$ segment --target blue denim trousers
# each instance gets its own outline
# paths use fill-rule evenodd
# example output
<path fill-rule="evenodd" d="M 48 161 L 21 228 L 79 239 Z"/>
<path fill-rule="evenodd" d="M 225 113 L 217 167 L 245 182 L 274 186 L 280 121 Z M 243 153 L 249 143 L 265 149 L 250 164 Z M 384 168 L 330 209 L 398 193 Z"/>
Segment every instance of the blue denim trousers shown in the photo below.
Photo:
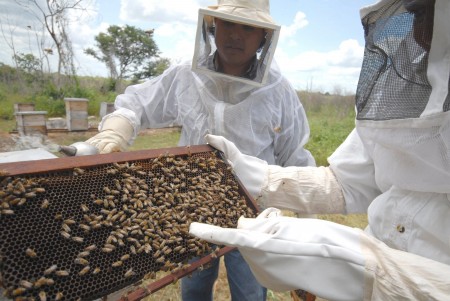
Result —
<path fill-rule="evenodd" d="M 238 250 L 234 250 L 224 255 L 224 261 L 227 272 L 227 276 L 231 294 L 231 301 L 266 301 L 267 289 L 261 286 L 254 277 L 249 267 Z M 197 270 L 188 277 L 181 278 L 181 292 L 183 301 L 213 301 L 213 287 L 214 283 L 218 277 L 220 260 L 217 259 L 211 262 L 211 267 L 206 268 L 201 271 Z M 197 258 L 190 261 L 195 261 Z"/>

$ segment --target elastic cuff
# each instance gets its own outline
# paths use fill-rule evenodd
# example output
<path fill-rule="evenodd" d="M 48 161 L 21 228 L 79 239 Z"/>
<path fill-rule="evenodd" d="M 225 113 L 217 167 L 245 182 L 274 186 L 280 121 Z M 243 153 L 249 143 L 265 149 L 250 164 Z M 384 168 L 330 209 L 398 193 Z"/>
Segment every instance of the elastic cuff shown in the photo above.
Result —
<path fill-rule="evenodd" d="M 114 131 L 116 133 L 122 137 L 126 142 L 130 144 L 134 135 L 134 129 L 130 122 L 129 122 L 127 118 L 119 116 L 115 115 L 117 116 L 112 116 L 108 118 L 107 118 L 103 121 L 101 131 L 110 130 Z"/>

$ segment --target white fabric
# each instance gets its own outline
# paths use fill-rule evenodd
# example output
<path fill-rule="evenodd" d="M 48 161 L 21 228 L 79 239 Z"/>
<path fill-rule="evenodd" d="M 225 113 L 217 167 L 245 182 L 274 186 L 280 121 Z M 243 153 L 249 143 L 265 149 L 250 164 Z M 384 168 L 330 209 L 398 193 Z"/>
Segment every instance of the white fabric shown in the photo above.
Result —
<path fill-rule="evenodd" d="M 275 22 L 270 15 L 270 5 L 269 0 L 218 0 L 218 5 L 208 6 L 207 10 L 211 10 L 212 11 L 239 17 L 252 21 L 265 22 L 271 24 L 275 24 Z"/>
<path fill-rule="evenodd" d="M 114 152 L 124 151 L 126 150 L 133 135 L 134 130 L 127 118 L 122 117 L 117 115 L 111 116 L 106 115 L 109 117 L 104 119 L 103 123 L 99 127 L 99 133 L 93 137 L 87 140 L 86 142 L 96 147 L 99 151 L 99 153 L 104 154 Z"/>
<path fill-rule="evenodd" d="M 412 300 L 435 301 L 448 300 L 450 296 L 450 266 L 416 255 L 392 249 L 360 230 L 317 219 L 300 219 L 280 216 L 274 208 L 268 208 L 255 219 L 240 217 L 237 229 L 224 228 L 200 223 L 192 223 L 189 230 L 190 234 L 216 244 L 221 244 L 238 247 L 259 282 L 267 288 L 277 291 L 303 289 L 328 300 L 360 300 L 387 301 Z"/>
<path fill-rule="evenodd" d="M 408 120 L 403 121 L 404 127 L 398 126 L 403 123 L 399 121 L 393 123 L 385 122 L 385 128 L 369 126 L 374 124 L 369 122 L 357 122 L 357 128 L 329 159 L 330 166 L 343 188 L 347 211 L 352 212 L 367 212 L 369 223 L 367 231 L 393 248 L 413 253 L 445 263 L 450 264 L 450 184 L 450 112 L 446 112 L 446 120 L 436 116 L 435 120 L 443 122 L 442 126 L 431 125 L 415 127 L 411 127 Z M 404 227 L 404 231 L 400 233 L 396 227 Z"/>
<path fill-rule="evenodd" d="M 240 217 L 238 224 L 238 229 L 223 228 L 194 222 L 190 226 L 190 234 L 216 244 L 236 246 L 246 260 L 257 280 L 264 286 L 275 291 L 283 291 L 299 289 L 303 289 L 320 297 L 332 300 L 359 301 L 363 298 L 364 269 L 365 261 L 362 255 L 359 240 L 359 230 L 322 220 L 278 216 L 271 211 L 268 215 L 264 210 L 256 219 Z"/>
<path fill-rule="evenodd" d="M 290 167 L 284 168 L 274 165 L 269 165 L 268 172 L 267 181 L 261 190 L 261 196 L 256 200 L 267 207 L 274 207 L 304 214 L 323 214 L 346 213 L 345 203 L 342 190 L 333 173 L 329 167 Z"/>
<path fill-rule="evenodd" d="M 309 137 L 309 128 L 304 110 L 294 89 L 275 67 L 271 68 L 267 85 L 259 88 L 238 82 L 191 72 L 189 62 L 169 68 L 160 76 L 145 83 L 128 87 L 124 94 L 117 96 L 115 104 L 116 110 L 105 118 L 113 116 L 122 116 L 131 121 L 136 133 L 141 128 L 160 128 L 175 124 L 182 126 L 182 130 L 179 145 L 193 145 L 206 143 L 204 136 L 209 133 L 223 136 L 234 142 L 242 153 L 260 158 L 271 164 L 286 166 L 296 165 L 302 166 L 315 164 L 313 157 L 304 147 Z M 216 115 L 224 117 L 220 128 L 216 123 Z"/>
<path fill-rule="evenodd" d="M 412 300 L 427 301 L 437 301 L 450 300 L 450 287 L 449 283 L 450 275 L 450 266 L 445 264 L 412 254 L 389 248 L 381 242 L 367 235 L 361 234 L 360 239 L 363 253 L 366 261 L 365 292 L 364 301 L 408 301 Z"/>
<path fill-rule="evenodd" d="M 343 191 L 347 212 L 368 212 L 369 224 L 365 232 L 360 234 L 366 262 L 365 300 L 448 300 L 450 295 L 449 269 L 450 263 L 450 112 L 436 112 L 436 108 L 443 110 L 447 95 L 442 93 L 442 79 L 437 81 L 439 93 L 431 93 L 432 103 L 420 118 L 375 121 L 357 120 L 355 129 L 329 159 L 330 167 Z M 246 258 L 256 273 L 281 276 L 274 279 L 276 285 L 302 281 L 301 274 L 297 278 L 286 272 L 307 263 L 309 259 L 298 262 L 289 257 L 285 257 L 269 268 L 264 268 L 268 261 L 265 252 L 258 250 L 271 250 L 265 245 L 266 237 L 257 243 L 250 239 L 260 236 L 255 233 L 241 232 L 254 243 L 254 249 L 240 251 L 249 254 Z M 432 47 L 430 54 L 431 63 L 428 75 L 444 74 L 448 88 L 448 74 L 442 70 L 450 70 L 449 48 L 435 49 L 445 45 L 449 30 L 448 26 L 449 4 L 448 0 L 436 0 L 436 6 L 441 10 L 436 15 Z M 285 194 L 279 186 L 271 194 L 270 199 L 280 199 L 294 205 L 299 196 Z M 365 16 L 373 10 L 394 2 L 387 0 L 360 12 Z M 281 178 L 273 175 L 263 189 L 271 186 L 276 187 Z M 226 230 L 234 234 L 225 238 L 237 246 L 234 230 Z M 341 279 L 347 279 L 347 271 L 342 269 Z M 305 230 L 297 225 L 294 229 L 300 233 Z M 300 179 L 293 173 L 291 179 L 297 179 L 300 187 Z M 314 293 L 310 286 L 299 286 Z M 274 240 L 272 248 L 282 244 Z M 265 284 L 270 287 L 272 279 Z M 238 243 L 248 248 L 247 244 Z M 321 229 L 313 233 L 321 233 Z M 217 239 L 225 243 L 225 239 Z"/>
<path fill-rule="evenodd" d="M 242 154 L 235 145 L 235 144 L 221 136 L 217 136 L 208 134 L 204 137 L 208 144 L 223 152 L 225 157 L 238 178 L 242 183 L 252 197 L 257 198 L 261 193 L 261 189 L 265 181 L 268 174 L 268 166 L 267 162 L 258 158 Z"/>

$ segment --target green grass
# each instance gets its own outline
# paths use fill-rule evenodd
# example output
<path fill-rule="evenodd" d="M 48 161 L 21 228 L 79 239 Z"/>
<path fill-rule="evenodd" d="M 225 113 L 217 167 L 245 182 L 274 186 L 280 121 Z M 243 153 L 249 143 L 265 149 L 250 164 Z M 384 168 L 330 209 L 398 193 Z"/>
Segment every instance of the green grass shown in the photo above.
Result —
<path fill-rule="evenodd" d="M 16 128 L 16 121 L 13 119 L 4 119 L 0 118 L 0 133 L 8 133 L 12 131 Z"/>
<path fill-rule="evenodd" d="M 172 129 L 166 129 L 163 131 L 156 131 L 149 135 L 138 135 L 138 136 L 133 144 L 130 148 L 130 150 L 134 150 L 153 149 L 173 147 L 177 146 L 180 135 L 180 128 L 174 128 Z"/>

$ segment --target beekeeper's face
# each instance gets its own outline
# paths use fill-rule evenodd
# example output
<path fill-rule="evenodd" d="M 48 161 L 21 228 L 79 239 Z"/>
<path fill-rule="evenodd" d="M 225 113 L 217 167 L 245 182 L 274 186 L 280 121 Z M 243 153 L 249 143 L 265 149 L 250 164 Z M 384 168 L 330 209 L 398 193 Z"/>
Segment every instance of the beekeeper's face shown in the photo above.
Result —
<path fill-rule="evenodd" d="M 263 44 L 265 33 L 264 29 L 247 25 L 232 22 L 216 18 L 215 19 L 215 39 L 220 63 L 225 73 L 233 72 L 233 73 L 246 71 L 257 51 Z M 241 76 L 242 74 L 230 74 L 232 75 Z"/>
<path fill-rule="evenodd" d="M 431 42 L 433 30 L 434 10 L 435 0 L 403 0 L 403 5 L 405 6 L 406 10 L 415 15 L 413 24 L 414 32 L 414 37 L 420 46 L 421 45 L 424 49 L 429 50 L 431 46 Z"/>

